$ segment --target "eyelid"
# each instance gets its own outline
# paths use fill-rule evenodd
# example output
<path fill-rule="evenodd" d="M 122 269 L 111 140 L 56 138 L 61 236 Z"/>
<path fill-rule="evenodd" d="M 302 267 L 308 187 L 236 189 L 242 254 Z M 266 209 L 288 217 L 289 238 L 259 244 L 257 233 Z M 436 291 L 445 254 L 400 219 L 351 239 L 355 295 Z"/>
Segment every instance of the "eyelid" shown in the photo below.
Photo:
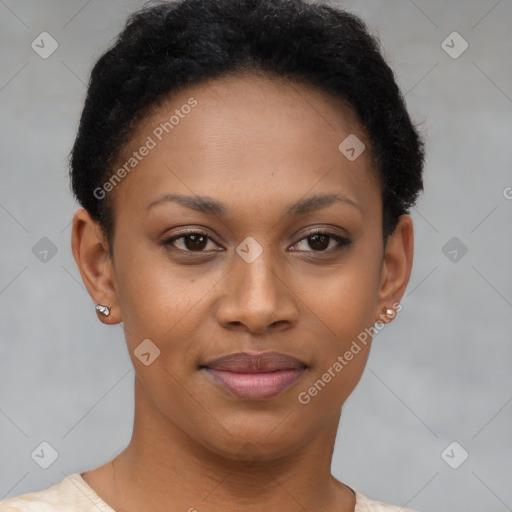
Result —
<path fill-rule="evenodd" d="M 348 238 L 348 235 L 343 235 L 339 233 L 334 231 L 330 228 L 326 227 L 315 227 L 317 228 L 313 228 L 302 235 L 302 237 L 297 241 L 300 241 L 307 237 L 312 236 L 316 234 L 325 234 L 333 236 L 337 236 L 343 238 Z"/>

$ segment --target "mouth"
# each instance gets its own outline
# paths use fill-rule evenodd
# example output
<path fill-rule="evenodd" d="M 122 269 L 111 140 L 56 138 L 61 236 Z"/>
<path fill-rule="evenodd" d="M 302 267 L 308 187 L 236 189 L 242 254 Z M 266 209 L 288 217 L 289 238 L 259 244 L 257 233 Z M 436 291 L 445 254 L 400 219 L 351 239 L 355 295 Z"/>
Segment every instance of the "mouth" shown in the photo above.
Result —
<path fill-rule="evenodd" d="M 200 370 L 204 371 L 218 384 L 239 398 L 247 400 L 260 400 L 274 397 L 293 385 L 302 375 L 308 367 L 305 363 L 291 356 L 276 352 L 253 353 L 245 352 L 240 352 L 216 359 L 199 366 Z"/>

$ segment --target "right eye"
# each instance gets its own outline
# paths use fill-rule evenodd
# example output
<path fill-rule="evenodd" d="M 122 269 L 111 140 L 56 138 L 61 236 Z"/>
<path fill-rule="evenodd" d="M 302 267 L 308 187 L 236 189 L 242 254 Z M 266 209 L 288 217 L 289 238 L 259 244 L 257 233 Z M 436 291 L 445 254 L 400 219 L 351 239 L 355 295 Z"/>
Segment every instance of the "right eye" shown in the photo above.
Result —
<path fill-rule="evenodd" d="M 204 250 L 210 240 L 213 244 L 215 242 L 204 232 L 196 230 L 189 230 L 165 239 L 162 244 L 168 248 L 175 247 L 178 251 L 187 252 L 213 252 L 210 250 Z M 179 240 L 182 247 L 177 247 L 176 244 Z"/>

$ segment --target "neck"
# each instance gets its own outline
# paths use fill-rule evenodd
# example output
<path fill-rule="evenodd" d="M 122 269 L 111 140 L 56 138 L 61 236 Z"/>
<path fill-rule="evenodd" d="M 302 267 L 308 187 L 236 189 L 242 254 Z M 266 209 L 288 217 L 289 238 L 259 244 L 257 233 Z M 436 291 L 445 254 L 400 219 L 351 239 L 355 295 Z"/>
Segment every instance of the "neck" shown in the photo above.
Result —
<path fill-rule="evenodd" d="M 146 509 L 156 512 L 169 512 L 169 503 L 175 511 L 218 511 L 229 512 L 244 509 L 254 512 L 267 512 L 271 510 L 315 510 L 319 512 L 353 512 L 355 499 L 352 491 L 332 477 L 330 470 L 333 450 L 340 416 L 336 415 L 317 436 L 304 445 L 280 456 L 264 455 L 250 442 L 230 457 L 216 452 L 214 448 L 204 446 L 165 417 L 147 401 L 137 378 L 135 388 L 135 417 L 133 433 L 130 443 L 113 461 L 112 468 L 115 493 L 112 504 L 117 512 L 129 512 Z"/>

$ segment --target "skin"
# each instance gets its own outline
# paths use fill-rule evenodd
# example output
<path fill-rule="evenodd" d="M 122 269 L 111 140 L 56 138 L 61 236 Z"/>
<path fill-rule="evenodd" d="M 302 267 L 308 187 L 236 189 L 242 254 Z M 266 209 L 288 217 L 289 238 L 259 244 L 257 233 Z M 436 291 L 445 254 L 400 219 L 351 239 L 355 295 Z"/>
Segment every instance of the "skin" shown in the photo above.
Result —
<path fill-rule="evenodd" d="M 168 98 L 140 125 L 126 153 L 138 149 L 157 126 L 192 97 L 199 102 L 111 193 L 114 199 L 115 225 L 112 259 L 101 230 L 83 208 L 73 218 L 72 252 L 93 302 L 112 306 L 110 317 L 97 316 L 105 325 L 122 322 L 135 372 L 135 422 L 130 444 L 113 460 L 81 476 L 116 512 L 155 511 L 253 511 L 285 510 L 354 512 L 354 493 L 331 475 L 331 460 L 343 403 L 357 385 L 366 364 L 370 342 L 305 406 L 297 400 L 298 393 L 308 390 L 364 330 L 383 320 L 383 311 L 401 300 L 410 277 L 413 255 L 413 226 L 410 216 L 402 215 L 384 250 L 382 239 L 382 202 L 377 179 L 371 168 L 370 143 L 351 109 L 341 100 L 308 85 L 257 75 L 233 75 L 190 86 Z M 238 399 L 210 379 L 197 365 L 221 356 L 244 350 L 254 351 L 275 350 L 299 358 L 309 367 L 294 385 L 273 398 L 256 401 Z M 165 193 L 205 196 L 225 204 L 226 215 L 203 214 L 171 201 L 147 207 Z M 307 213 L 286 216 L 287 207 L 299 199 L 322 193 L 344 195 L 360 206 L 341 201 Z M 349 161 L 337 147 L 351 133 L 366 144 L 366 149 L 355 161 Z M 133 353 L 144 339 L 151 339 L 161 354 L 147 367 Z M 259 257 L 249 264 L 235 250 L 250 235 L 264 250 Z M 187 228 L 196 228 L 211 237 L 199 245 L 184 237 L 165 247 L 163 241 Z M 351 239 L 351 243 L 334 252 L 338 244 L 332 237 L 315 244 L 308 236 L 314 227 Z"/>

